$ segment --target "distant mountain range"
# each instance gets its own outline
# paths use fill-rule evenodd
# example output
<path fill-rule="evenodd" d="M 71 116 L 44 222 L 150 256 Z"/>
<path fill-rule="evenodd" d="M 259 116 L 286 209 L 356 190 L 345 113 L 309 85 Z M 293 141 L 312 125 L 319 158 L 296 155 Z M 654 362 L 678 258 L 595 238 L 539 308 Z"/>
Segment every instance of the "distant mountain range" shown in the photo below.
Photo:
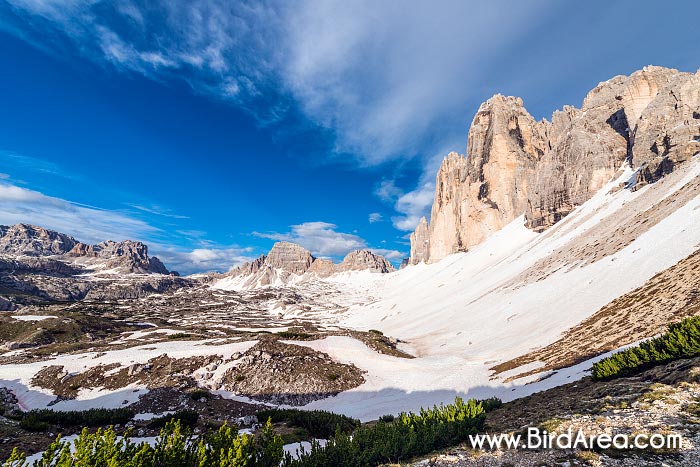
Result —
<path fill-rule="evenodd" d="M 303 280 L 324 279 L 339 273 L 352 271 L 391 272 L 395 269 L 386 259 L 367 250 L 359 250 L 349 253 L 341 263 L 335 264 L 329 260 L 316 258 L 301 246 L 286 242 L 276 243 L 268 254 L 236 268 L 225 274 L 208 273 L 188 278 L 180 278 L 178 272 L 170 272 L 157 257 L 148 255 L 148 247 L 142 242 L 127 240 L 117 242 L 109 240 L 93 245 L 83 243 L 68 235 L 41 227 L 27 224 L 18 224 L 10 226 L 0 226 L 0 310 L 13 308 L 17 305 L 32 303 L 37 300 L 62 301 L 94 299 L 136 298 L 147 294 L 213 282 L 218 289 L 245 290 L 259 287 L 292 284 Z"/>
<path fill-rule="evenodd" d="M 356 250 L 348 254 L 340 264 L 334 264 L 331 260 L 314 258 L 309 251 L 298 245 L 287 242 L 277 242 L 267 255 L 262 255 L 254 261 L 242 265 L 219 277 L 213 286 L 220 288 L 234 290 L 250 289 L 265 286 L 283 285 L 311 279 L 327 278 L 335 274 L 353 271 L 366 271 L 380 273 L 389 273 L 395 270 L 391 263 L 382 256 L 367 250 Z"/>

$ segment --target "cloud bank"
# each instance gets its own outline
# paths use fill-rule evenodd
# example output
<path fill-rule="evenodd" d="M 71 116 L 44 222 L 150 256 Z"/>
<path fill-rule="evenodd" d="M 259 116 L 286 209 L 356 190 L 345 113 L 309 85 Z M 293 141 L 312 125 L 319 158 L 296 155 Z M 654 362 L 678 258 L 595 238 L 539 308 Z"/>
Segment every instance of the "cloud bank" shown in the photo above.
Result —
<path fill-rule="evenodd" d="M 310 120 L 336 133 L 336 151 L 354 156 L 360 164 L 374 165 L 393 159 L 433 154 L 437 142 L 432 135 L 442 133 L 444 139 L 463 135 L 449 134 L 454 128 L 453 114 L 461 115 L 477 83 L 475 70 L 485 66 L 494 53 L 522 34 L 549 2 L 539 0 L 525 4 L 500 0 L 477 4 L 455 0 L 439 2 L 389 0 L 384 2 L 325 0 L 303 0 L 292 4 L 280 1 L 252 2 L 245 1 L 193 0 L 185 3 L 81 0 L 8 0 L 21 24 L 4 27 L 32 36 L 31 26 L 40 25 L 43 32 L 66 38 L 80 54 L 93 61 L 158 80 L 177 78 L 189 82 L 195 91 L 227 100 L 250 109 L 263 120 L 280 118 L 280 97 L 291 97 Z"/>

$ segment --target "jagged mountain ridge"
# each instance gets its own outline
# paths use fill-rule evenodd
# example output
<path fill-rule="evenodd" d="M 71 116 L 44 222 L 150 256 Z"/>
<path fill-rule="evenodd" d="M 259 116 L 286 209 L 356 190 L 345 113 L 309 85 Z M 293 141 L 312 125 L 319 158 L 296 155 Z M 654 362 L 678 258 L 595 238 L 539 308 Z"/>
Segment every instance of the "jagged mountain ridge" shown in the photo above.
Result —
<path fill-rule="evenodd" d="M 14 308 L 41 302 L 88 300 L 110 300 L 142 297 L 151 293 L 162 292 L 194 285 L 193 281 L 177 277 L 177 272 L 170 272 L 159 259 L 148 255 L 148 247 L 141 242 L 128 240 L 117 242 L 109 240 L 93 245 L 85 244 L 68 235 L 41 227 L 27 224 L 18 224 L 10 226 L 0 226 L 0 310 L 10 310 Z"/>
<path fill-rule="evenodd" d="M 466 157 L 452 152 L 443 161 L 436 178 L 436 190 L 430 220 L 422 219 L 411 236 L 411 264 L 437 261 L 452 253 L 463 251 L 481 242 L 524 213 L 526 226 L 537 232 L 544 231 L 590 198 L 626 164 L 638 169 L 635 182 L 637 188 L 657 180 L 700 150 L 700 73 L 685 73 L 672 69 L 649 66 L 628 76 L 618 76 L 600 84 L 587 95 L 580 109 L 569 106 L 554 113 L 551 120 L 536 121 L 526 110 L 520 98 L 496 95 L 481 105 L 470 127 Z"/>
<path fill-rule="evenodd" d="M 335 264 L 330 260 L 321 258 L 316 258 L 307 250 L 299 245 L 289 242 L 276 242 L 269 253 L 242 265 L 221 276 L 214 283 L 214 287 L 232 290 L 245 290 L 260 287 L 280 285 L 307 279 L 327 278 L 338 273 L 353 271 L 369 271 L 381 273 L 389 273 L 395 270 L 391 263 L 382 256 L 367 250 L 356 250 L 347 254 L 341 263 Z"/>
<path fill-rule="evenodd" d="M 170 273 L 161 261 L 155 256 L 149 258 L 147 245 L 141 242 L 129 240 L 117 242 L 110 240 L 101 242 L 95 245 L 90 245 L 80 242 L 69 235 L 29 224 L 16 224 L 11 226 L 0 226 L 0 255 L 40 257 L 49 256 L 57 256 L 66 261 L 96 268 L 114 270 L 119 273 L 158 274 L 166 274 Z"/>

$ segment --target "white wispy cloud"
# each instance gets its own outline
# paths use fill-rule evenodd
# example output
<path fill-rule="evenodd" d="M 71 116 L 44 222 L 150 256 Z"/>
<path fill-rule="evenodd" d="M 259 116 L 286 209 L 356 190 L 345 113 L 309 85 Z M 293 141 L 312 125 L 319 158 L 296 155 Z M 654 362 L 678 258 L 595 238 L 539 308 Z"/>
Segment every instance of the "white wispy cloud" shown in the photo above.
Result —
<path fill-rule="evenodd" d="M 423 174 L 419 183 L 414 189 L 406 192 L 398 187 L 393 181 L 389 180 L 382 181 L 375 191 L 375 195 L 381 200 L 392 207 L 396 213 L 391 219 L 393 226 L 397 229 L 403 231 L 409 231 L 414 230 L 422 216 L 428 216 L 434 199 L 435 183 L 430 180 L 430 175 L 426 169 Z"/>
<path fill-rule="evenodd" d="M 395 228 L 402 231 L 411 231 L 415 229 L 421 217 L 429 218 L 430 212 L 434 199 L 436 174 L 443 160 L 448 153 L 456 149 L 458 145 L 454 143 L 446 143 L 432 156 L 424 161 L 418 182 L 413 189 L 405 191 L 398 187 L 393 180 L 383 180 L 376 188 L 374 193 L 380 200 L 393 207 L 397 214 L 391 217 L 392 223 Z"/>
<path fill-rule="evenodd" d="M 427 182 L 412 191 L 405 193 L 398 197 L 395 204 L 395 208 L 399 215 L 392 217 L 392 221 L 395 228 L 404 231 L 409 231 L 415 229 L 421 217 L 427 215 L 433 202 L 435 189 L 435 184 L 431 182 Z"/>
<path fill-rule="evenodd" d="M 292 96 L 305 114 L 316 123 L 334 131 L 338 151 L 353 154 L 361 164 L 377 164 L 393 158 L 422 157 L 435 151 L 435 133 L 463 134 L 461 117 L 467 118 L 465 105 L 483 79 L 481 71 L 530 26 L 551 2 L 542 0 L 524 3 L 499 0 L 477 4 L 455 0 L 432 2 L 315 0 L 251 2 L 246 1 L 194 0 L 187 2 L 150 2 L 148 7 L 126 0 L 115 2 L 92 0 L 8 0 L 18 15 L 30 18 L 27 28 L 41 27 L 44 34 L 51 32 L 66 35 L 87 58 L 156 79 L 175 77 L 186 80 L 198 92 L 232 101 L 253 111 L 264 122 L 280 118 L 286 105 L 272 105 L 268 102 L 283 102 L 286 95 Z M 248 104 L 267 94 L 267 111 Z"/>
<path fill-rule="evenodd" d="M 373 223 L 380 222 L 383 220 L 383 215 L 378 212 L 374 212 L 369 214 L 368 219 L 369 223 Z"/>
<path fill-rule="evenodd" d="M 25 169 L 29 169 L 35 172 L 50 175 L 68 180 L 78 180 L 75 174 L 69 172 L 63 169 L 58 165 L 52 162 L 42 159 L 21 154 L 11 151 L 0 149 L 0 166 L 8 170 L 20 168 Z M 5 179 L 10 178 L 9 174 L 5 174 Z"/>
<path fill-rule="evenodd" d="M 0 223 L 4 224 L 25 223 L 30 223 L 46 227 L 72 235 L 84 242 L 95 243 L 108 239 L 120 240 L 129 238 L 134 239 L 142 238 L 146 235 L 157 233 L 158 229 L 141 220 L 133 218 L 118 212 L 88 207 L 59 198 L 47 196 L 40 192 L 5 183 L 0 183 Z"/>
<path fill-rule="evenodd" d="M 383 180 L 376 188 L 374 194 L 381 200 L 387 202 L 394 202 L 403 192 L 396 184 L 394 180 Z"/>
<path fill-rule="evenodd" d="M 190 217 L 174 213 L 170 209 L 155 205 L 150 206 L 146 206 L 135 204 L 130 204 L 128 205 L 136 209 L 150 214 L 177 219 L 187 219 Z"/>

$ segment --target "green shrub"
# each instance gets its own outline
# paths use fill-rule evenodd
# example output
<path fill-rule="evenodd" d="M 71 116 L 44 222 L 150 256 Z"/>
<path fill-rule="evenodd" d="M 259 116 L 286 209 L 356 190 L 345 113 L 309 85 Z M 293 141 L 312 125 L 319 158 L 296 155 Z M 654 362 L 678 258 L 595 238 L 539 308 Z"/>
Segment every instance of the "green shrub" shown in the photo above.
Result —
<path fill-rule="evenodd" d="M 203 398 L 207 399 L 211 397 L 212 395 L 209 390 L 200 388 L 192 391 L 190 394 L 191 399 L 197 401 L 202 399 Z"/>
<path fill-rule="evenodd" d="M 690 358 L 700 355 L 700 316 L 685 319 L 679 323 L 671 324 L 666 333 L 656 338 L 645 341 L 634 347 L 616 353 L 594 364 L 592 370 L 592 377 L 596 380 L 604 380 L 633 375 L 657 365 L 681 358 Z"/>
<path fill-rule="evenodd" d="M 179 339 L 186 339 L 191 337 L 190 333 L 178 332 L 177 333 L 169 334 L 166 338 L 174 340 Z"/>
<path fill-rule="evenodd" d="M 284 422 L 291 426 L 305 429 L 312 437 L 320 439 L 327 439 L 333 436 L 339 428 L 341 433 L 351 433 L 360 426 L 360 421 L 343 415 L 325 411 L 306 411 L 294 409 L 271 409 L 259 411 L 256 415 L 259 420 L 265 420 L 269 419 L 274 423 L 279 423 Z"/>
<path fill-rule="evenodd" d="M 198 412 L 191 410 L 180 410 L 173 414 L 152 419 L 148 425 L 149 428 L 154 429 L 159 429 L 163 428 L 168 424 L 174 421 L 179 421 L 182 426 L 192 428 L 196 426 L 199 416 Z"/>
<path fill-rule="evenodd" d="M 313 441 L 310 452 L 301 454 L 297 460 L 287 456 L 281 466 L 286 467 L 372 467 L 389 463 L 397 463 L 447 447 L 456 445 L 466 440 L 470 434 L 483 430 L 485 414 L 482 404 L 474 400 L 464 401 L 458 397 L 454 404 L 437 406 L 428 410 L 423 409 L 418 413 L 403 413 L 391 423 L 381 423 L 356 429 L 352 434 L 344 434 L 339 431 L 324 447 Z"/>
<path fill-rule="evenodd" d="M 479 401 L 481 404 L 485 412 L 489 412 L 496 409 L 500 408 L 502 405 L 502 401 L 495 397 L 491 397 L 493 398 L 484 399 Z"/>
<path fill-rule="evenodd" d="M 120 439 L 112 428 L 98 429 L 96 433 L 91 433 L 85 428 L 74 442 L 74 452 L 71 452 L 70 443 L 59 438 L 46 449 L 34 467 L 198 467 L 278 467 L 283 459 L 283 446 L 281 438 L 275 435 L 269 422 L 263 429 L 260 435 L 255 438 L 245 434 L 239 435 L 236 429 L 225 425 L 209 435 L 196 438 L 191 432 L 178 421 L 171 421 L 165 424 L 153 447 L 144 442 L 139 444 L 132 443 L 129 432 Z M 4 467 L 28 467 L 25 455 L 15 448 L 8 460 L 3 463 Z"/>
<path fill-rule="evenodd" d="M 129 429 L 121 439 L 112 428 L 90 433 L 86 427 L 74 443 L 75 452 L 71 452 L 69 443 L 58 439 L 48 447 L 34 467 L 274 467 L 374 467 L 382 464 L 399 462 L 462 442 L 471 434 L 483 430 L 485 415 L 482 403 L 472 400 L 465 402 L 458 397 L 454 404 L 437 406 L 416 413 L 403 413 L 392 421 L 358 428 L 359 422 L 347 417 L 327 412 L 304 412 L 296 410 L 275 410 L 260 412 L 259 417 L 269 416 L 266 425 L 257 436 L 238 434 L 236 429 L 225 424 L 215 431 L 196 438 L 183 422 L 183 411 L 166 419 L 154 446 L 132 443 Z M 314 441 L 310 451 L 295 459 L 283 453 L 283 439 L 273 432 L 272 419 L 290 423 L 305 424 L 313 428 L 300 427 L 316 438 L 331 438 L 325 447 Z M 8 467 L 28 467 L 23 453 L 15 449 L 3 466 Z M 331 437 L 328 433 L 329 427 L 334 427 L 335 435 Z"/>
<path fill-rule="evenodd" d="M 134 414 L 132 410 L 124 408 L 119 408 L 115 409 L 92 409 L 84 411 L 55 411 L 48 409 L 34 410 L 24 413 L 20 421 L 20 427 L 29 431 L 46 431 L 50 426 L 67 427 L 95 427 L 109 425 L 124 424 L 133 418 Z"/>

